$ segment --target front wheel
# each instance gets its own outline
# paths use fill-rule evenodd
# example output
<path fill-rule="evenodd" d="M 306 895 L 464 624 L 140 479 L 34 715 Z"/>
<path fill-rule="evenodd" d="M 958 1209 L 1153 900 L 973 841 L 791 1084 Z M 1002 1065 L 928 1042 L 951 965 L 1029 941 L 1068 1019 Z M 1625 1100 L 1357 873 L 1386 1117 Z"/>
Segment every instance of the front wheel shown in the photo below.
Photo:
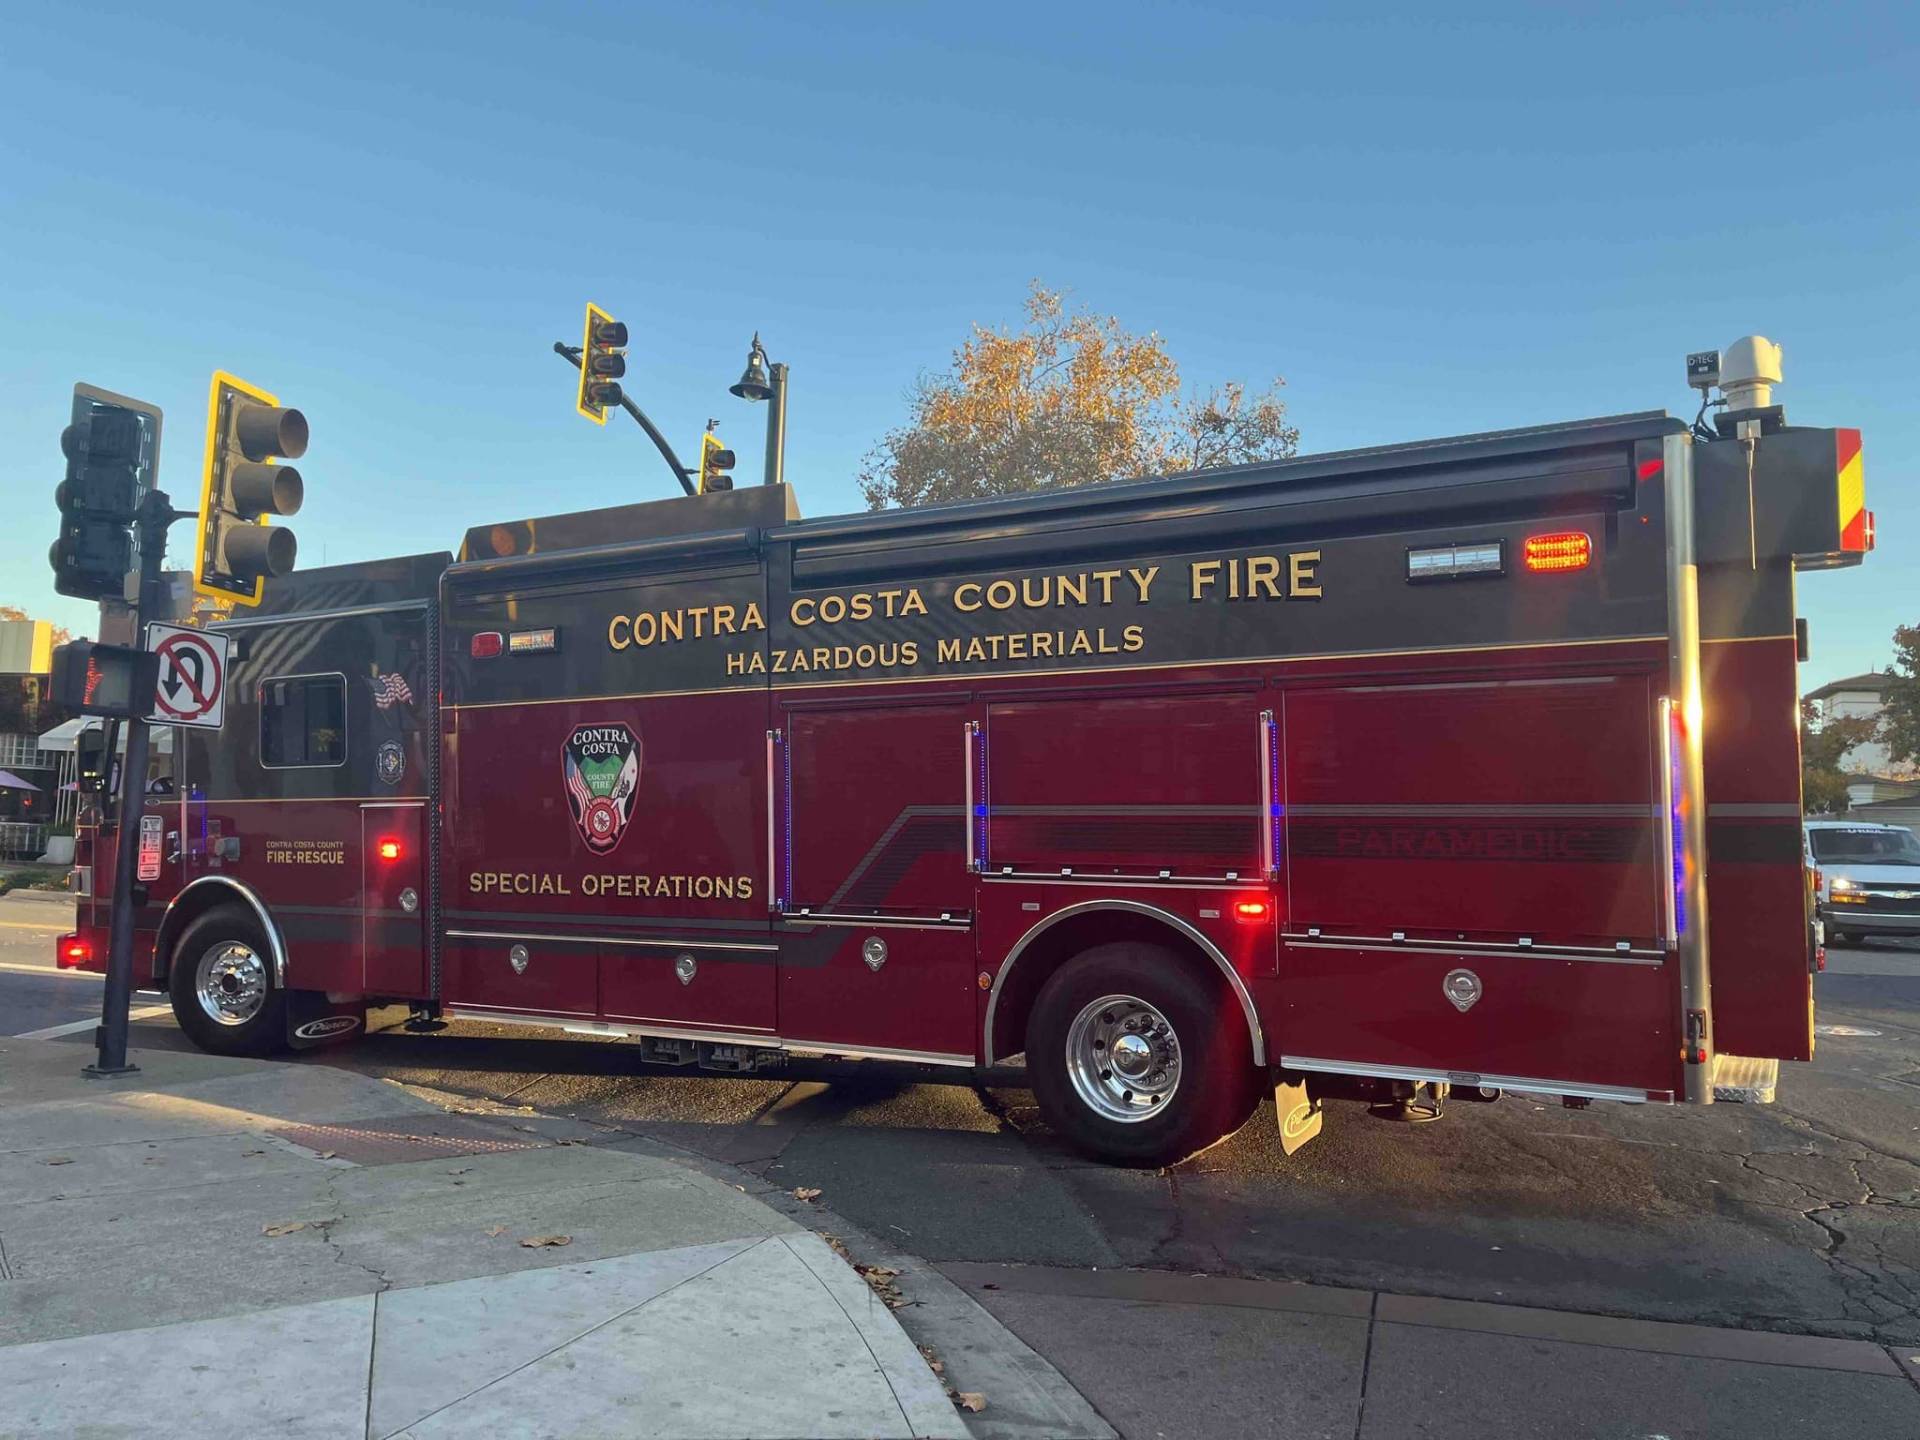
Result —
<path fill-rule="evenodd" d="M 285 994 L 274 983 L 270 948 L 256 918 L 239 908 L 221 906 L 189 922 L 175 944 L 170 962 L 169 989 L 173 1012 L 182 1030 L 202 1049 L 224 1055 L 261 1057 L 283 1043 L 285 1032 Z"/>
<path fill-rule="evenodd" d="M 1063 965 L 1045 984 L 1028 1021 L 1026 1062 L 1037 1101 L 1050 1126 L 1077 1148 L 1097 1158 L 1132 1166 L 1161 1166 L 1183 1159 L 1239 1129 L 1258 1102 L 1261 1076 L 1254 1063 L 1248 1027 L 1233 996 L 1219 982 L 1199 977 L 1170 949 L 1142 943 L 1122 942 L 1095 947 Z"/>

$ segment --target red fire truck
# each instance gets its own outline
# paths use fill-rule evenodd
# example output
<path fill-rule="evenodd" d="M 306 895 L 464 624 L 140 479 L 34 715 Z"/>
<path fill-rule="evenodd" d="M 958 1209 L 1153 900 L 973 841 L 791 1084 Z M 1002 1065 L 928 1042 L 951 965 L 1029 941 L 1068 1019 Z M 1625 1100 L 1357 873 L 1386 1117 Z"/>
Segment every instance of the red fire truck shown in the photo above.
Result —
<path fill-rule="evenodd" d="M 1233 1132 L 1271 1088 L 1289 1149 L 1314 1134 L 1329 1095 L 1421 1108 L 1509 1091 L 1644 1103 L 1770 1097 L 1778 1062 L 1812 1056 L 1811 915 L 1801 859 L 1794 574 L 1858 561 L 1870 544 L 1855 431 L 1790 427 L 1765 394 L 1709 427 L 1647 412 L 950 506 L 802 521 L 784 484 L 478 526 L 446 552 L 304 571 L 269 585 L 259 610 L 221 625 L 234 643 L 224 730 L 177 732 L 171 792 L 148 799 L 135 983 L 167 989 L 184 1032 L 207 1050 L 252 1054 L 354 1038 L 370 1005 L 408 1004 L 421 1027 L 459 1016 L 634 1039 L 644 1060 L 739 1072 L 804 1051 L 978 1071 L 1019 1057 L 1049 1123 L 1080 1148 L 1122 1163 L 1163 1164 Z M 84 894 L 70 951 L 103 968 L 108 904 Z M 92 834 L 82 860 L 104 878 L 118 826 Z"/>

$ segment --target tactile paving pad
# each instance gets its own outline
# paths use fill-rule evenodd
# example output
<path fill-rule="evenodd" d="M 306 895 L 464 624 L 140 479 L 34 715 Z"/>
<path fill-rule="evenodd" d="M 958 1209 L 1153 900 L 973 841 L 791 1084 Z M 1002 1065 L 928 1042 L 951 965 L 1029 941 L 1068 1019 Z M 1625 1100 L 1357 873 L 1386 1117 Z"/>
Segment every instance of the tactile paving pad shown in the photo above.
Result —
<path fill-rule="evenodd" d="M 382 1165 L 463 1155 L 511 1152 L 548 1146 L 554 1142 L 536 1135 L 506 1136 L 495 1126 L 448 1117 L 405 1117 L 328 1125 L 295 1125 L 273 1128 L 266 1133 L 295 1145 L 362 1165 Z"/>

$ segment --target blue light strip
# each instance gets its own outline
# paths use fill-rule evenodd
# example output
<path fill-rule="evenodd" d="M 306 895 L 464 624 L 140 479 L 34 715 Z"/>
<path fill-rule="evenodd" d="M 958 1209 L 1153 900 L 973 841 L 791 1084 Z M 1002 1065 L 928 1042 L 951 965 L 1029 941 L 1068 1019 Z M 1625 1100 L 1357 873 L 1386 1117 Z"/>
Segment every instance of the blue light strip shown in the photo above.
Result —
<path fill-rule="evenodd" d="M 1272 872 L 1277 874 L 1282 864 L 1284 804 L 1280 800 L 1280 747 L 1278 721 L 1266 721 L 1268 736 L 1269 789 L 1269 813 L 1270 843 L 1269 852 Z"/>
<path fill-rule="evenodd" d="M 1678 706 L 1672 710 L 1670 728 L 1670 753 L 1671 835 L 1673 870 L 1672 877 L 1676 939 L 1687 931 L 1685 856 L 1685 822 L 1683 817 L 1685 736 Z"/>
<path fill-rule="evenodd" d="M 988 797 L 987 737 L 983 726 L 976 733 L 976 752 L 978 769 L 973 821 L 976 827 L 976 855 L 980 872 L 985 873 L 988 867 L 988 842 L 990 809 Z"/>

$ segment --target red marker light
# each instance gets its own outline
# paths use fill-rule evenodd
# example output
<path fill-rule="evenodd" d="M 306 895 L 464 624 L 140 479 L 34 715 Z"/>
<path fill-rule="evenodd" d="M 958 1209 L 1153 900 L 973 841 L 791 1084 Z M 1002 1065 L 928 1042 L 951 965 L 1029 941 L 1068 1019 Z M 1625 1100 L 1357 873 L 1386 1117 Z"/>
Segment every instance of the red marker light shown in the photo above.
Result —
<path fill-rule="evenodd" d="M 502 652 L 505 644 L 501 632 L 479 632 L 472 636 L 470 644 L 470 654 L 472 658 L 478 659 L 498 657 Z"/>
<path fill-rule="evenodd" d="M 91 946 L 78 935 L 65 935 L 58 941 L 56 958 L 57 968 L 74 968 L 91 960 Z"/>
<path fill-rule="evenodd" d="M 395 861 L 402 857 L 402 843 L 397 839 L 387 838 L 378 842 L 377 853 L 382 860 L 389 861 Z"/>
<path fill-rule="evenodd" d="M 1270 912 L 1268 901 L 1256 899 L 1236 901 L 1233 908 L 1236 919 L 1244 921 L 1253 921 L 1264 920 Z"/>
<path fill-rule="evenodd" d="M 1556 532 L 1526 537 L 1524 544 L 1524 563 L 1527 570 L 1535 573 L 1566 571 L 1584 568 L 1590 563 L 1592 548 L 1591 537 L 1583 532 Z"/>
<path fill-rule="evenodd" d="M 1662 471 L 1663 467 L 1663 457 L 1654 457 L 1640 462 L 1637 468 L 1638 478 L 1642 481 L 1648 480 Z"/>

